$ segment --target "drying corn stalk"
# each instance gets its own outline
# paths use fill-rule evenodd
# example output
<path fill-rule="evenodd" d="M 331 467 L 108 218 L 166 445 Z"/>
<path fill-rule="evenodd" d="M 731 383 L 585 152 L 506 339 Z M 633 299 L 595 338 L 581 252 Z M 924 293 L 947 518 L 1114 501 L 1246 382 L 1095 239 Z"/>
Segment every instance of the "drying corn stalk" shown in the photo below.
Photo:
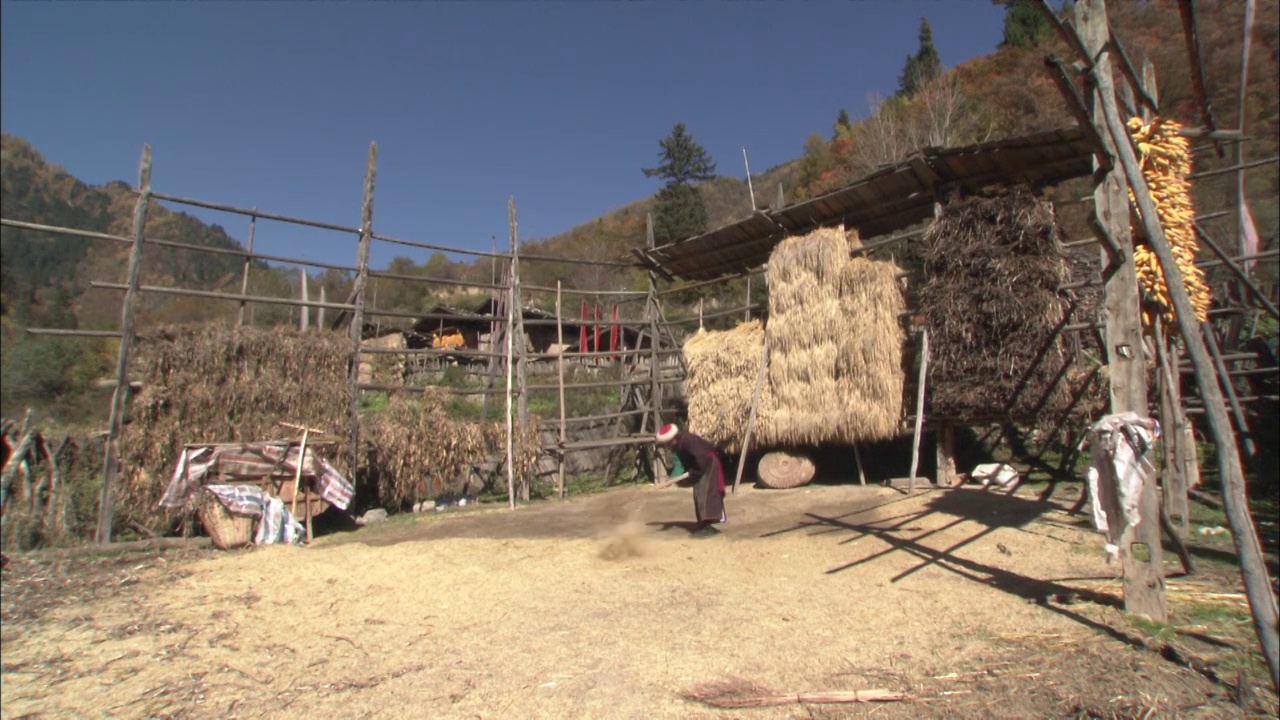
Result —
<path fill-rule="evenodd" d="M 1146 125 L 1139 117 L 1129 119 L 1128 128 L 1138 147 L 1143 175 L 1152 192 L 1161 228 L 1169 242 L 1198 321 L 1205 321 L 1211 301 L 1211 295 L 1202 270 L 1195 266 L 1198 245 L 1193 225 L 1195 214 L 1187 177 L 1191 172 L 1192 164 L 1188 141 L 1179 134 L 1181 124 L 1161 117 Z M 1177 331 L 1175 311 L 1169 296 L 1167 283 L 1157 257 L 1147 242 L 1140 226 L 1135 226 L 1134 255 L 1138 279 L 1146 297 L 1142 311 L 1143 325 L 1150 328 L 1157 319 L 1163 323 L 1161 328 L 1166 336 Z"/>

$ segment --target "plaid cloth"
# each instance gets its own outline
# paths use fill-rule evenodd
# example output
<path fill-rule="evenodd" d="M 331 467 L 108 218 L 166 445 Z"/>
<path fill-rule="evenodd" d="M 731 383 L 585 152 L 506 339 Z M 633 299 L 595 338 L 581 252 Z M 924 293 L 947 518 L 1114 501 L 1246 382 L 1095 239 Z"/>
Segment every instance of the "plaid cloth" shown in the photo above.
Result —
<path fill-rule="evenodd" d="M 229 512 L 239 515 L 260 518 L 254 540 L 257 545 L 274 544 L 301 545 L 302 539 L 303 527 L 292 515 L 281 500 L 265 493 L 261 488 L 249 485 L 235 485 L 216 484 L 204 486 L 204 489 L 214 495 Z"/>
<path fill-rule="evenodd" d="M 194 497 L 204 480 L 210 476 L 229 480 L 259 478 L 274 474 L 292 475 L 297 472 L 300 446 L 279 443 L 248 443 L 241 445 L 186 448 L 179 457 L 176 468 L 159 506 L 175 508 L 184 506 Z M 309 446 L 302 460 L 303 476 L 314 478 L 317 490 L 323 499 L 344 510 L 349 506 L 354 490 L 353 483 Z"/>

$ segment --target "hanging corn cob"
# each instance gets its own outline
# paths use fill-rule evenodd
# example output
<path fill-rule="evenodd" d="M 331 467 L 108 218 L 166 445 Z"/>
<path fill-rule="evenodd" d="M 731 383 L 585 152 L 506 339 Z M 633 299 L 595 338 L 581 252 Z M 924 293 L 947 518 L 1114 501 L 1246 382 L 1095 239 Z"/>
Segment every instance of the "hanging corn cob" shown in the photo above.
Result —
<path fill-rule="evenodd" d="M 1135 116 L 1128 121 L 1127 126 L 1138 147 L 1143 175 L 1151 191 L 1162 230 L 1171 247 L 1198 321 L 1206 320 L 1212 296 L 1204 280 L 1204 273 L 1194 265 L 1198 249 L 1193 223 L 1195 215 L 1190 194 L 1190 184 L 1187 178 L 1191 171 L 1191 159 L 1187 140 L 1179 135 L 1180 123 L 1160 118 L 1148 125 Z M 1157 258 L 1141 228 L 1134 228 L 1134 253 L 1138 278 L 1145 295 L 1142 314 L 1144 326 L 1150 327 L 1159 319 L 1168 327 L 1175 324 L 1176 318 L 1165 278 Z M 1130 188 L 1131 204 L 1135 200 Z"/>

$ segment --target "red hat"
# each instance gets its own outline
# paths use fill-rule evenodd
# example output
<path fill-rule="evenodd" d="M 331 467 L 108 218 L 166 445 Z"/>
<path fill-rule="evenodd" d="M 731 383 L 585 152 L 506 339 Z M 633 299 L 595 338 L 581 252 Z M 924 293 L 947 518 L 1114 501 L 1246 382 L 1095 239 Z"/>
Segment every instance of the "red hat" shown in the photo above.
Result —
<path fill-rule="evenodd" d="M 678 433 L 678 427 L 674 424 L 667 424 L 662 427 L 657 435 L 657 443 L 668 443 L 675 439 Z"/>

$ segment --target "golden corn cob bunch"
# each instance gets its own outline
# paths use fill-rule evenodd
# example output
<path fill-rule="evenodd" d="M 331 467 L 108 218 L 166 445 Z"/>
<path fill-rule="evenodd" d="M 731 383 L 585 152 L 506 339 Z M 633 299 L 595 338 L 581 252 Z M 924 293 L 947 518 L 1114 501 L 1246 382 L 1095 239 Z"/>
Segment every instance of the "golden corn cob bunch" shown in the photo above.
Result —
<path fill-rule="evenodd" d="M 1153 195 L 1161 228 L 1170 245 L 1198 321 L 1206 320 L 1211 301 L 1211 294 L 1205 280 L 1203 271 L 1195 266 L 1198 244 L 1193 224 L 1195 216 L 1187 176 L 1191 173 L 1192 165 L 1188 140 L 1178 135 L 1181 125 L 1175 121 L 1159 118 L 1148 125 L 1135 116 L 1128 121 L 1127 126 L 1138 148 L 1143 175 Z M 1158 320 L 1171 327 L 1177 321 L 1165 278 L 1156 256 L 1140 229 L 1135 229 L 1135 244 L 1134 253 L 1138 278 L 1147 299 L 1143 304 L 1143 324 L 1149 328 Z M 1133 193 L 1130 189 L 1130 202 L 1134 203 Z"/>

